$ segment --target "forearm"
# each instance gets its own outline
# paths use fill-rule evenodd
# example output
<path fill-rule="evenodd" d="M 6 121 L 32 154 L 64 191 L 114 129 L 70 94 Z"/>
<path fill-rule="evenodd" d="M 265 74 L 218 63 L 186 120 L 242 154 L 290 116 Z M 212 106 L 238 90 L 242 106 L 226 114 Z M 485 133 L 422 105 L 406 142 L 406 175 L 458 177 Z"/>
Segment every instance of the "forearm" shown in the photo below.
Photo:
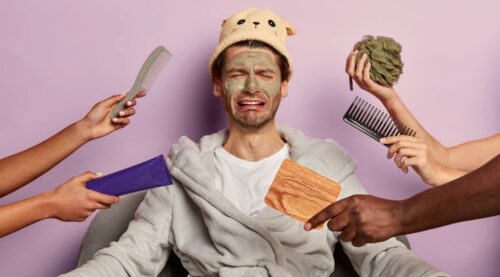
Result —
<path fill-rule="evenodd" d="M 416 132 L 416 137 L 423 140 L 429 148 L 429 150 L 438 162 L 441 163 L 447 159 L 447 149 L 429 133 L 427 131 L 418 121 L 415 117 L 402 101 L 395 91 L 393 89 L 393 93 L 391 97 L 380 100 L 387 110 L 393 119 L 398 122 L 403 124 L 412 129 Z"/>
<path fill-rule="evenodd" d="M 497 156 L 480 168 L 466 175 L 440 187 L 430 189 L 416 195 L 402 202 L 402 210 L 400 217 L 402 224 L 401 234 L 411 233 L 438 227 L 456 222 L 497 215 L 500 214 L 500 155 Z"/>
<path fill-rule="evenodd" d="M 0 197 L 8 194 L 20 188 L 38 177 L 56 165 L 72 153 L 89 140 L 89 135 L 82 123 L 80 121 L 70 125 L 52 137 L 28 149 L 0 160 Z"/>
<path fill-rule="evenodd" d="M 449 155 L 448 166 L 460 170 L 469 172 L 478 168 L 491 159 L 500 152 L 500 133 L 481 139 L 468 142 L 458 145 L 449 148 Z"/>
<path fill-rule="evenodd" d="M 42 194 L 14 203 L 2 206 L 0 206 L 0 238 L 7 235 L 41 220 L 51 217 L 50 204 L 50 200 L 48 194 Z"/>

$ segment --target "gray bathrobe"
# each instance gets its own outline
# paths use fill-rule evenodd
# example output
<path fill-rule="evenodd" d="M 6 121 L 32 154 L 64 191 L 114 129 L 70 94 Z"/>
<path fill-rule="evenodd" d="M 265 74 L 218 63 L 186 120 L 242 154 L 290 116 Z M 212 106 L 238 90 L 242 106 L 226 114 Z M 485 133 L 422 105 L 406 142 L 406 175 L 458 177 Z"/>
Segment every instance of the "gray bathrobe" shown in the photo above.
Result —
<path fill-rule="evenodd" d="M 159 188 L 149 191 L 137 211 L 134 219 L 119 240 L 108 247 L 97 252 L 91 261 L 64 276 L 156 276 L 164 266 L 172 249 L 179 257 L 191 276 L 216 276 L 227 277 L 250 276 L 294 277 L 315 276 L 328 276 L 334 271 L 333 249 L 338 241 L 338 233 L 334 233 L 325 228 L 308 232 L 303 230 L 303 224 L 267 207 L 256 216 L 250 217 L 239 210 L 215 188 L 214 149 L 223 144 L 228 131 L 223 131 L 203 137 L 198 144 L 185 137 L 172 147 L 167 162 L 175 183 L 171 186 Z M 354 176 L 355 163 L 334 141 L 310 138 L 290 127 L 279 127 L 281 136 L 290 145 L 290 158 L 339 183 L 342 187 L 340 198 L 366 193 Z M 362 276 L 448 276 L 420 259 L 400 242 L 393 238 L 384 242 L 357 247 L 341 242 L 356 271 Z"/>

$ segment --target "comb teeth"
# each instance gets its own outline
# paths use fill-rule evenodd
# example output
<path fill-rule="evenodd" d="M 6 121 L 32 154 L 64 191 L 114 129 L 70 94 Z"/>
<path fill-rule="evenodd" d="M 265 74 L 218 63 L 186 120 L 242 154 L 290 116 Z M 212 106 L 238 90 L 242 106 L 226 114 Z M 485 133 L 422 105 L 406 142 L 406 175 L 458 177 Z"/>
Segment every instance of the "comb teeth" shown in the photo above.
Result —
<path fill-rule="evenodd" d="M 369 136 L 378 141 L 384 137 L 402 135 L 415 136 L 416 132 L 402 123 L 395 123 L 391 117 L 386 113 L 358 97 L 357 96 L 348 109 L 343 118 L 346 122 Z"/>
<path fill-rule="evenodd" d="M 150 91 L 152 86 L 159 74 L 168 62 L 172 56 L 164 47 L 163 51 L 159 51 L 156 55 L 157 56 L 152 57 L 150 68 L 145 73 L 143 81 L 141 85 L 145 90 Z"/>

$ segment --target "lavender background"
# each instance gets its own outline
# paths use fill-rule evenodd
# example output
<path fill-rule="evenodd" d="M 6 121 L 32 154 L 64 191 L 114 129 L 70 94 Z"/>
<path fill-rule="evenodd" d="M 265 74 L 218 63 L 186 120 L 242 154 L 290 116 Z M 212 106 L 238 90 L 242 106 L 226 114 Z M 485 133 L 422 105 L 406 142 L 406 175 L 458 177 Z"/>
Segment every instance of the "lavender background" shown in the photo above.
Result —
<path fill-rule="evenodd" d="M 169 147 L 183 134 L 195 139 L 224 127 L 225 119 L 218 101 L 212 94 L 206 61 L 216 44 L 222 19 L 243 8 L 253 6 L 271 8 L 294 25 L 298 33 L 289 39 L 289 50 L 294 60 L 295 69 L 288 98 L 283 101 L 277 121 L 299 128 L 309 135 L 338 140 L 359 164 L 358 177 L 372 194 L 395 199 L 403 199 L 427 188 L 414 173 L 403 174 L 385 157 L 386 149 L 341 121 L 341 117 L 356 95 L 378 105 L 375 98 L 357 89 L 350 93 L 344 69 L 345 58 L 355 42 L 365 34 L 394 36 L 403 46 L 404 73 L 396 88 L 405 102 L 425 127 L 444 144 L 449 146 L 494 134 L 500 130 L 499 116 L 500 28 L 497 1 L 346 1 L 218 1 L 122 1 L 69 1 L 65 0 L 27 1 L 0 0 L 0 90 L 1 96 L 0 123 L 0 157 L 4 157 L 36 144 L 83 116 L 94 103 L 115 93 L 128 90 L 148 53 L 159 44 L 164 45 L 175 55 L 147 97 L 141 100 L 132 124 L 128 128 L 86 145 L 55 168 L 26 187 L 0 200 L 0 206 L 52 189 L 69 178 L 88 170 L 110 173 L 168 151 Z M 499 276 L 500 269 L 499 217 L 457 224 L 409 236 L 414 251 L 432 264 L 456 276 Z M 53 276 L 74 268 L 81 239 L 89 223 L 90 219 L 82 223 L 65 223 L 54 220 L 40 222 L 0 240 L 0 276 Z"/>

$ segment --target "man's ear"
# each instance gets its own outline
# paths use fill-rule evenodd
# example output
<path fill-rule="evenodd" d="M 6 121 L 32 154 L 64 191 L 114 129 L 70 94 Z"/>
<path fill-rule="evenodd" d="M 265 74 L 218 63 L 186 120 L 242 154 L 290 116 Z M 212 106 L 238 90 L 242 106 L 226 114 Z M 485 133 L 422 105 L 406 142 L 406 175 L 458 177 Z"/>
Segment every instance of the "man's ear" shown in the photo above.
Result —
<path fill-rule="evenodd" d="M 222 88 L 222 84 L 221 80 L 217 79 L 215 79 L 212 81 L 213 95 L 217 97 L 221 97 L 223 94 Z"/>
<path fill-rule="evenodd" d="M 282 98 L 283 98 L 287 97 L 288 93 L 288 80 L 285 80 L 281 82 L 280 93 Z"/>

